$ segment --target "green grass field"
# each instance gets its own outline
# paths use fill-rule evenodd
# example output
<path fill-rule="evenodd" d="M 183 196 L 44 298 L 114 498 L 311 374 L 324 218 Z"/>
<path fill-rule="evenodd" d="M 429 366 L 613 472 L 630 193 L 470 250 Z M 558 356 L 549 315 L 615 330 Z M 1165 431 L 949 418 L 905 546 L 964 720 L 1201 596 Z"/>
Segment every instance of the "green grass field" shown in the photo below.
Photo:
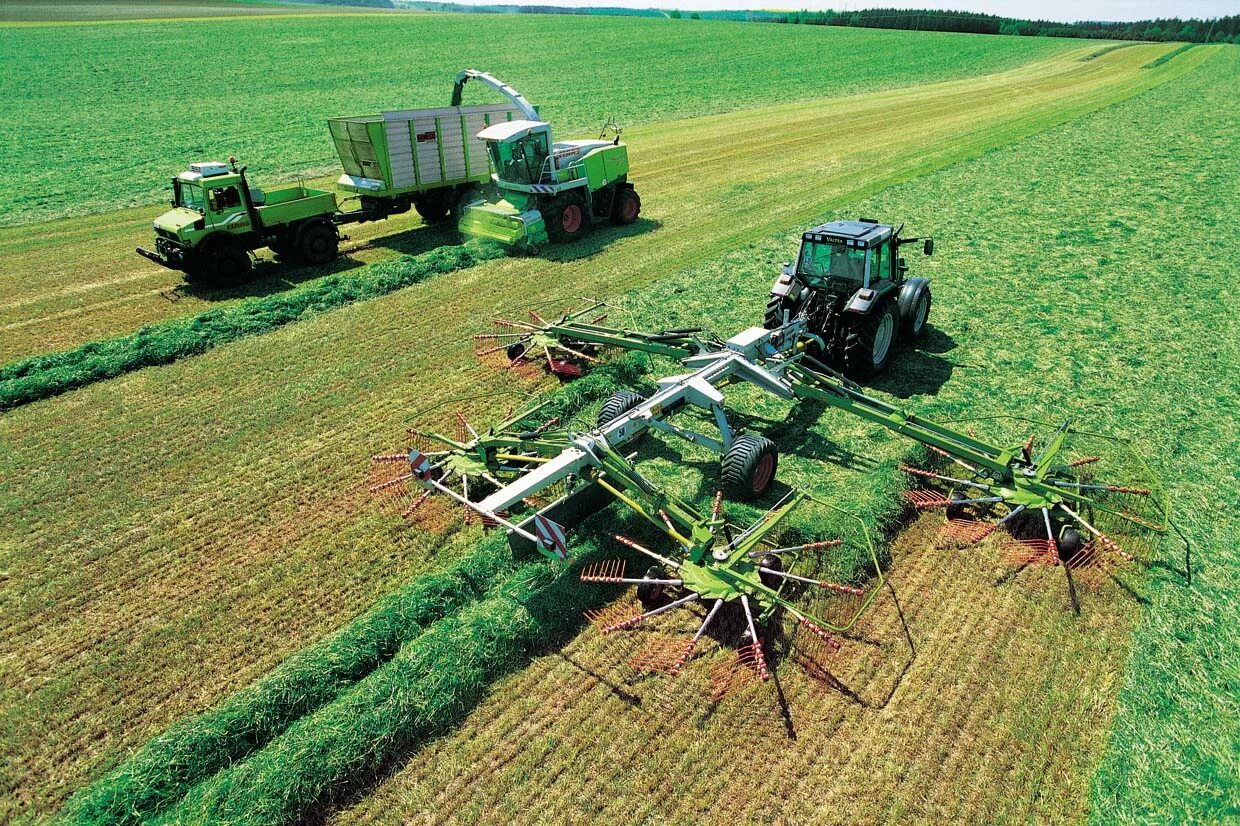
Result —
<path fill-rule="evenodd" d="M 373 14 L 126 23 L 122 38 L 112 26 L 28 26 L 5 29 L 6 47 L 0 57 L 0 142 L 20 148 L 9 164 L 0 226 L 155 203 L 164 196 L 168 179 L 190 161 L 234 154 L 249 165 L 254 182 L 268 184 L 297 175 L 339 174 L 326 126 L 327 117 L 448 103 L 454 74 L 463 66 L 483 67 L 518 87 L 564 135 L 595 132 L 609 116 L 628 126 L 783 101 L 840 95 L 996 71 L 1078 47 L 1079 43 L 1021 38 L 945 38 L 940 33 L 904 34 L 874 31 L 829 31 L 695 21 L 610 19 L 602 23 L 576 17 L 388 15 L 379 26 Z M 803 54 L 829 49 L 831 61 L 804 61 Z M 223 59 L 211 44 L 228 44 Z M 75 60 L 60 59 L 69 45 Z"/>
<path fill-rule="evenodd" d="M 869 31 L 842 45 L 834 82 L 790 83 L 792 58 L 708 98 L 701 60 L 756 61 L 769 30 L 812 35 L 794 27 L 738 27 L 736 54 L 707 54 L 671 25 L 650 29 L 649 78 L 631 73 L 616 104 L 649 113 L 629 134 L 648 221 L 635 233 L 608 232 L 543 258 L 494 260 L 168 365 L 136 372 L 0 415 L 0 608 L 9 620 L 0 635 L 0 751 L 6 764 L 0 820 L 39 821 L 178 720 L 226 701 L 245 709 L 243 689 L 270 674 L 305 673 L 336 628 L 333 677 L 280 717 L 225 732 L 251 741 L 164 813 L 174 822 L 303 817 L 343 822 L 766 821 L 777 809 L 790 821 L 1222 821 L 1237 805 L 1235 493 L 1219 486 L 1237 452 L 1235 340 L 1218 334 L 1237 310 L 1225 269 L 1240 251 L 1235 200 L 1240 126 L 1224 97 L 1240 76 L 1236 49 L 1198 48 L 1146 69 L 1175 46 L 1132 46 L 1083 61 L 1097 46 Z M 926 549 L 934 526 L 919 521 L 892 540 L 892 579 L 920 653 L 904 670 L 898 654 L 842 664 L 840 675 L 872 709 L 788 674 L 796 742 L 769 710 L 707 718 L 626 674 L 624 647 L 527 609 L 532 571 L 498 593 L 448 595 L 471 604 L 425 627 L 413 581 L 478 554 L 476 529 L 440 537 L 418 534 L 375 511 L 364 491 L 368 455 L 392 446 L 417 409 L 463 394 L 550 391 L 552 382 L 485 370 L 466 340 L 492 315 L 532 299 L 621 298 L 639 323 L 701 323 L 727 330 L 758 320 L 767 286 L 807 223 L 863 212 L 937 236 L 937 256 L 913 264 L 935 281 L 934 331 L 925 348 L 901 356 L 876 388 L 934 415 L 1001 410 L 1056 416 L 1066 409 L 1141 438 L 1166 479 L 1197 560 L 1193 589 L 1184 588 L 1177 551 L 1087 598 L 1079 620 L 1066 611 L 1061 579 L 1032 572 L 999 584 L 986 553 L 942 555 Z M 135 211 L 120 234 L 85 218 L 5 231 L 17 269 L 71 257 L 72 273 L 37 284 L 3 283 L 12 311 L 3 328 L 11 357 L 68 346 L 209 306 L 156 310 L 135 292 L 94 293 L 144 219 Z M 743 396 L 756 424 L 806 446 L 783 466 L 780 479 L 843 499 L 890 528 L 904 443 L 832 413 L 782 422 L 787 407 Z M 540 91 L 507 73 L 557 120 L 589 127 L 594 99 L 543 78 Z M 849 98 L 882 36 L 911 56 L 880 77 L 890 91 Z M 272 173 L 314 168 L 315 128 L 284 133 Z M 689 488 L 712 486 L 705 456 L 667 451 L 654 456 L 651 473 L 688 473 Z M 398 41 L 415 25 L 481 26 L 480 18 L 391 19 L 373 37 Z M 45 299 L 75 289 L 105 309 L 97 327 Z M 115 55 L 136 48 L 165 23 L 143 24 L 107 45 Z M 591 37 L 620 39 L 636 21 L 594 21 Z M 894 635 L 900 616 L 889 604 L 874 614 L 872 633 Z M 559 580 L 545 586 L 562 609 L 588 599 Z M 493 25 L 554 29 L 585 22 L 522 17 Z M 212 22 L 254 36 L 278 20 Z M 315 37 L 355 19 L 299 21 Z M 1049 51 L 980 55 L 1001 41 Z M 416 617 L 405 630 L 373 631 L 388 616 Z M 420 668 L 449 660 L 457 664 L 436 684 Z M 280 100 L 323 96 L 287 81 Z M 108 240 L 97 255 L 72 233 Z M 596 554 L 605 519 L 582 544 Z M 728 107 L 733 115 L 667 120 Z M 385 246 L 358 264 L 392 256 Z"/>

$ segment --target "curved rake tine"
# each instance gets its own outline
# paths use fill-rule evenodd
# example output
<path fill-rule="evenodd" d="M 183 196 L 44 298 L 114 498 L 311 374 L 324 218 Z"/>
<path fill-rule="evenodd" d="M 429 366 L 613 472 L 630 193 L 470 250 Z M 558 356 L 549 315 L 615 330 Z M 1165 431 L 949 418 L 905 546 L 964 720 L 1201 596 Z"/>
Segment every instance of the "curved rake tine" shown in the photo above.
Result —
<path fill-rule="evenodd" d="M 748 626 L 748 632 L 752 642 L 752 647 L 760 678 L 764 681 L 768 680 L 770 675 L 767 667 L 761 641 L 756 632 L 755 624 L 747 595 L 742 594 L 740 598 Z"/>
<path fill-rule="evenodd" d="M 1127 562 L 1133 562 L 1135 558 L 1108 536 L 1088 522 L 1065 504 L 1061 503 L 1058 506 L 1096 538 L 1105 547 L 1113 551 Z"/>
<path fill-rule="evenodd" d="M 681 654 L 669 672 L 671 676 L 675 677 L 689 660 L 697 644 L 706 631 L 712 620 L 723 605 L 723 600 L 716 600 L 706 617 Z"/>

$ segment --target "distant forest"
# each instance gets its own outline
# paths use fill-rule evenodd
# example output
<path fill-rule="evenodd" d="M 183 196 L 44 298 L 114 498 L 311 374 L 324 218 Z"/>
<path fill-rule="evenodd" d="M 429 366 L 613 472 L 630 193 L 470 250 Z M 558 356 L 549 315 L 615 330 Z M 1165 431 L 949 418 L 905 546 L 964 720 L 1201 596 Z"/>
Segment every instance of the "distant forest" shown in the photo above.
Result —
<path fill-rule="evenodd" d="M 501 4 L 473 5 L 425 0 L 405 0 L 398 5 L 426 10 L 460 12 L 604 15 L 704 19 L 721 19 L 768 23 L 841 26 L 1025 36 L 1040 36 L 1153 41 L 1179 41 L 1195 43 L 1240 43 L 1240 14 L 1210 20 L 1166 18 L 1129 22 L 1106 22 L 1084 21 L 1069 23 L 1016 19 L 980 13 L 932 10 L 878 9 L 845 12 L 827 11 L 706 11 L 685 13 L 675 10 L 643 9 Z"/>

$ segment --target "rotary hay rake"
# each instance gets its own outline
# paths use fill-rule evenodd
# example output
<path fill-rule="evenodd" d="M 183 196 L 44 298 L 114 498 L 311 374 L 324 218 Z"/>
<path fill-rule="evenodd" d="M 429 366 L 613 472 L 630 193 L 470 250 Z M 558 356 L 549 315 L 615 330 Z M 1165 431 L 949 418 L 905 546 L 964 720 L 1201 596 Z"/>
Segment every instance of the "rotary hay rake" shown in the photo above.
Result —
<path fill-rule="evenodd" d="M 603 407 L 595 427 L 569 426 L 541 416 L 538 404 L 483 430 L 465 422 L 460 439 L 418 431 L 407 452 L 376 456 L 375 463 L 399 471 L 371 488 L 380 495 L 401 489 L 406 516 L 438 498 L 489 527 L 505 528 L 513 545 L 568 560 L 568 525 L 617 500 L 663 536 L 659 546 L 617 534 L 614 541 L 647 561 L 640 575 L 631 575 L 624 559 L 590 565 L 582 579 L 602 585 L 635 586 L 640 610 L 616 603 L 587 617 L 605 635 L 665 622 L 671 613 L 695 612 L 691 634 L 654 637 L 631 660 L 637 670 L 677 677 L 710 639 L 730 647 L 735 656 L 711 669 L 711 696 L 720 700 L 752 681 L 765 682 L 771 675 L 771 640 L 802 634 L 791 658 L 813 676 L 829 676 L 825 661 L 838 651 L 885 581 L 871 539 L 861 519 L 794 489 L 748 526 L 733 525 L 723 516 L 723 501 L 760 499 L 770 491 L 778 464 L 778 447 L 764 437 L 733 431 L 721 389 L 744 382 L 788 401 L 814 400 L 895 432 L 923 445 L 930 461 L 902 468 L 919 486 L 904 494 L 916 509 L 941 508 L 947 516 L 935 544 L 944 548 L 998 544 L 999 557 L 1016 571 L 1032 565 L 1060 566 L 1095 585 L 1122 563 L 1149 557 L 1168 526 L 1165 493 L 1128 442 L 1072 427 L 1001 417 L 972 423 L 1024 428 L 1021 436 L 984 441 L 970 429 L 932 422 L 873 397 L 811 355 L 818 343 L 801 315 L 774 329 L 750 328 L 725 341 L 699 330 L 640 331 L 602 326 L 597 305 L 548 320 L 536 312 L 498 339 L 482 339 L 484 356 L 502 346 L 510 364 L 537 360 L 558 376 L 580 375 L 608 346 L 676 358 L 686 372 L 660 379 L 652 396 L 618 392 Z M 636 443 L 651 430 L 687 440 L 721 455 L 721 491 L 705 511 L 658 488 L 635 467 Z M 699 433 L 672 420 L 689 407 L 704 412 L 718 434 Z M 792 513 L 812 506 L 832 514 L 826 519 L 797 520 Z M 824 523 L 838 528 L 833 535 L 819 535 Z"/>

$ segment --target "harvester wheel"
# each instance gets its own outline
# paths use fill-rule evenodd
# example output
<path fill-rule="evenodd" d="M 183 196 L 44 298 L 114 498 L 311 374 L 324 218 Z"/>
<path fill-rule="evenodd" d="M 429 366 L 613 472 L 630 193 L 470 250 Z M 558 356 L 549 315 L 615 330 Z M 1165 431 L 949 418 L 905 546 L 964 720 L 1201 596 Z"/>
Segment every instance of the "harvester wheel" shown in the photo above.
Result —
<path fill-rule="evenodd" d="M 195 276 L 213 286 L 224 287 L 237 285 L 249 281 L 252 271 L 252 262 L 247 252 L 238 244 L 228 239 L 217 242 L 205 250 Z"/>
<path fill-rule="evenodd" d="M 308 264 L 317 265 L 328 263 L 337 257 L 339 238 L 334 226 L 324 220 L 316 220 L 303 227 L 299 234 L 298 241 L 298 250 L 302 259 Z"/>
<path fill-rule="evenodd" d="M 745 434 L 736 438 L 722 459 L 722 483 L 724 488 L 732 497 L 742 500 L 752 500 L 760 497 L 768 491 L 774 480 L 778 464 L 778 455 L 776 445 L 766 437 Z"/>
<path fill-rule="evenodd" d="M 634 223 L 640 214 L 641 203 L 640 198 L 636 192 L 626 186 L 618 191 L 612 210 L 612 222 L 619 225 L 626 225 Z"/>
<path fill-rule="evenodd" d="M 845 373 L 855 378 L 865 379 L 881 373 L 888 365 L 895 351 L 899 327 L 898 311 L 895 302 L 888 300 L 874 312 L 853 322 L 847 336 L 844 352 Z"/>
<path fill-rule="evenodd" d="M 606 400 L 599 412 L 597 421 L 598 427 L 602 428 L 619 418 L 645 400 L 640 394 L 629 391 L 618 391 Z"/>
<path fill-rule="evenodd" d="M 644 583 L 636 585 L 637 598 L 646 610 L 653 609 L 663 603 L 666 586 L 660 584 Z M 658 565 L 649 567 L 643 576 L 643 579 L 663 579 L 667 577 L 666 572 Z"/>
<path fill-rule="evenodd" d="M 570 242 L 577 239 L 588 229 L 589 223 L 584 203 L 573 194 L 555 201 L 543 212 L 549 238 L 559 243 Z"/>

